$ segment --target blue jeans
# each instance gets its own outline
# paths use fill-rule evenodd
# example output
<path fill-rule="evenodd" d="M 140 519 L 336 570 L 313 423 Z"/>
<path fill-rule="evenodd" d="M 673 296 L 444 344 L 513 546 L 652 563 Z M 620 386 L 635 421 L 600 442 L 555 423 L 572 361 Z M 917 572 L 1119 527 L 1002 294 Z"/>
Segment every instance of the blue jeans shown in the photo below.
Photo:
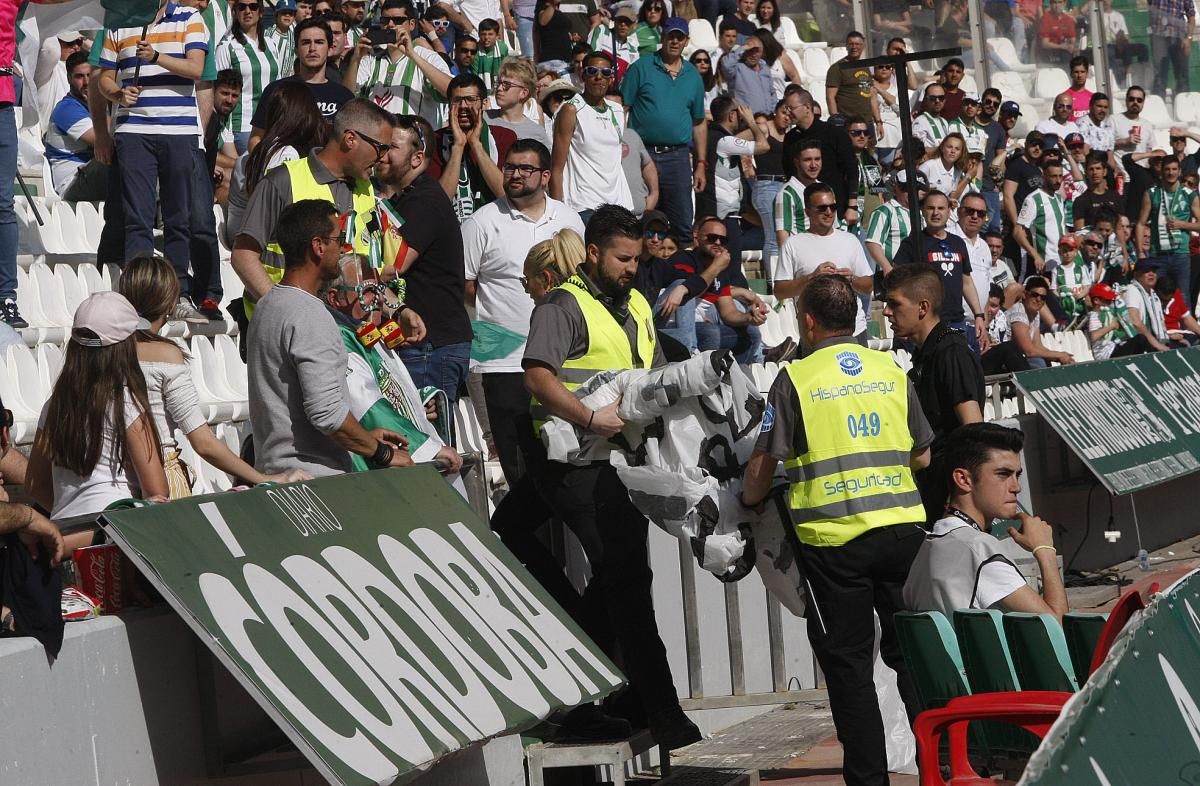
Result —
<path fill-rule="evenodd" d="M 189 243 L 192 275 L 189 288 L 185 289 L 181 278 L 181 293 L 191 295 L 197 304 L 209 297 L 219 303 L 223 296 L 215 217 L 213 207 L 214 203 L 211 174 L 208 170 L 204 152 L 197 148 L 192 154 L 194 163 L 192 169 L 190 208 L 190 239 Z"/>
<path fill-rule="evenodd" d="M 988 223 L 982 227 L 981 234 L 988 232 L 1000 232 L 1002 222 L 1001 193 L 998 191 L 987 191 L 982 193 L 984 199 L 988 210 Z"/>
<path fill-rule="evenodd" d="M 762 265 L 765 277 L 769 280 L 773 279 L 773 268 L 770 263 L 773 256 L 777 256 L 779 252 L 774 217 L 774 205 L 775 199 L 785 184 L 781 182 L 756 180 L 752 184 L 752 203 L 761 220 L 764 236 L 762 252 Z"/>
<path fill-rule="evenodd" d="M 194 152 L 198 146 L 198 138 L 193 135 L 118 133 L 115 137 L 116 150 L 120 160 L 121 198 L 124 215 L 125 239 L 125 260 L 154 252 L 153 228 L 155 223 L 156 200 L 162 216 L 164 254 L 179 276 L 181 293 L 190 293 L 189 248 Z"/>
<path fill-rule="evenodd" d="M 702 323 L 695 323 L 697 347 L 700 351 L 723 349 L 732 349 L 735 359 L 741 364 L 762 363 L 762 352 L 761 331 L 757 326 L 749 325 L 737 328 L 721 323 Z M 735 304 L 740 311 L 745 312 L 746 308 L 741 302 L 735 301 Z"/>
<path fill-rule="evenodd" d="M 430 386 L 438 388 L 444 392 L 450 404 L 454 404 L 457 399 L 459 389 L 466 384 L 471 346 L 470 342 L 451 344 L 436 348 L 429 342 L 403 348 L 397 353 L 406 367 L 415 385 L 419 388 Z"/>
<path fill-rule="evenodd" d="M 693 202 L 692 171 L 688 146 L 682 146 L 662 153 L 649 152 L 658 172 L 660 194 L 658 209 L 666 214 L 671 224 L 673 236 L 691 242 L 693 227 Z"/>
<path fill-rule="evenodd" d="M 664 320 L 656 316 L 655 322 L 657 331 L 673 338 L 693 353 L 698 349 L 697 334 L 697 327 L 695 321 L 695 314 L 698 298 L 691 298 L 678 307 L 670 318 Z M 676 280 L 664 288 L 659 294 L 654 307 L 656 315 L 662 303 L 672 290 L 684 282 Z"/>
<path fill-rule="evenodd" d="M 515 17 L 517 25 L 517 37 L 522 55 L 532 60 L 534 53 L 533 41 L 534 19 L 517 15 Z"/>
<path fill-rule="evenodd" d="M 1190 312 L 1192 306 L 1190 294 L 1191 278 L 1191 267 L 1190 256 L 1186 254 L 1166 254 L 1151 258 L 1161 273 L 1169 273 L 1182 293 Z"/>
<path fill-rule="evenodd" d="M 16 299 L 17 273 L 16 252 L 18 241 L 18 228 L 15 211 L 13 190 L 17 172 L 17 132 L 14 108 L 10 107 L 0 108 L 0 300 Z"/>

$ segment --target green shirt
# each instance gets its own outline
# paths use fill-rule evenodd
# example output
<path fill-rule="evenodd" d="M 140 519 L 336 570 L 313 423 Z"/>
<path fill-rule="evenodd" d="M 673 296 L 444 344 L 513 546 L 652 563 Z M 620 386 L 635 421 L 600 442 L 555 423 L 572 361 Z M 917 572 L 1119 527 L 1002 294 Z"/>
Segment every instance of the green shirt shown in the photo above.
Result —
<path fill-rule="evenodd" d="M 901 241 L 911 233 L 911 219 L 908 209 L 902 206 L 898 201 L 890 199 L 872 212 L 865 238 L 865 243 L 874 243 L 882 248 L 885 258 L 892 259 L 898 250 Z"/>
<path fill-rule="evenodd" d="M 622 97 L 630 115 L 630 124 L 642 138 L 647 147 L 670 145 L 687 145 L 693 140 L 693 126 L 704 121 L 705 114 L 703 82 L 697 70 L 691 63 L 681 59 L 679 75 L 673 79 L 666 69 L 658 52 L 642 58 L 628 68 L 621 86 Z"/>
<path fill-rule="evenodd" d="M 643 21 L 639 21 L 633 32 L 632 37 L 636 39 L 639 53 L 642 56 L 653 54 L 660 48 L 661 34 L 658 28 L 652 27 L 648 25 Z"/>
<path fill-rule="evenodd" d="M 1151 209 L 1148 221 L 1151 235 L 1150 252 L 1152 256 L 1172 254 L 1185 255 L 1189 254 L 1189 235 L 1186 230 L 1167 230 L 1167 217 L 1174 217 L 1176 221 L 1191 222 L 1192 206 L 1197 193 L 1179 184 L 1173 191 L 1168 191 L 1160 186 L 1154 186 L 1149 191 Z"/>
<path fill-rule="evenodd" d="M 1031 243 L 1049 268 L 1059 263 L 1058 243 L 1065 231 L 1065 227 L 1071 224 L 1072 220 L 1067 206 L 1059 195 L 1046 193 L 1043 189 L 1037 189 L 1027 196 L 1018 214 L 1018 223 L 1026 228 Z"/>
<path fill-rule="evenodd" d="M 511 53 L 506 43 L 498 38 L 494 45 L 489 49 L 484 49 L 480 44 L 475 58 L 473 68 L 474 72 L 484 80 L 489 92 L 494 91 L 496 82 L 499 77 L 500 63 Z"/>
<path fill-rule="evenodd" d="M 1086 311 L 1086 302 L 1082 297 L 1077 299 L 1072 292 L 1074 288 L 1091 285 L 1094 271 L 1089 266 L 1080 262 L 1077 257 L 1071 264 L 1060 264 L 1054 271 L 1054 281 L 1055 289 L 1063 309 L 1069 317 L 1081 315 Z"/>
<path fill-rule="evenodd" d="M 231 34 L 219 45 L 216 58 L 218 70 L 231 69 L 240 72 L 243 82 L 241 96 L 230 117 L 231 130 L 235 133 L 249 133 L 252 129 L 251 121 L 265 86 L 282 76 L 275 46 L 264 36 L 262 48 L 248 38 L 243 43 Z"/>

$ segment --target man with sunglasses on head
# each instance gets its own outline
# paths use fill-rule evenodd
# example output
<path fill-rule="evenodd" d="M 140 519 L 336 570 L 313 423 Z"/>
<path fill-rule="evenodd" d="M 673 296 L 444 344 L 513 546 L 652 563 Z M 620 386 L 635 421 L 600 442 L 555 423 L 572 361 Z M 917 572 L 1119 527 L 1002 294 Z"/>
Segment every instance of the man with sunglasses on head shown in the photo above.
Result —
<path fill-rule="evenodd" d="M 383 31 L 391 31 L 395 36 L 393 41 L 378 49 L 366 36 L 359 38 L 346 63 L 343 84 L 360 96 L 371 100 L 393 114 L 417 114 L 434 124 L 445 104 L 444 96 L 452 77 L 444 59 L 431 48 L 413 45 L 416 14 L 410 0 L 386 0 L 381 11 L 380 26 Z"/>
<path fill-rule="evenodd" d="M 504 194 L 466 219 L 461 228 L 465 264 L 466 302 L 476 309 L 476 319 L 527 337 L 534 303 L 521 284 L 526 256 L 533 245 L 553 237 L 566 228 L 584 237 L 584 224 L 575 210 L 546 193 L 551 181 L 551 156 L 546 146 L 534 139 L 520 139 L 510 147 L 504 166 Z M 510 489 L 514 488 L 527 469 L 517 435 L 533 431 L 529 415 L 529 396 L 524 386 L 521 362 L 525 348 L 524 341 L 505 357 L 479 362 L 475 367 L 482 375 L 484 397 L 495 446 Z"/>
<path fill-rule="evenodd" d="M 234 242 L 231 264 L 245 286 L 245 299 L 249 305 L 263 297 L 283 275 L 282 254 L 275 232 L 279 217 L 286 206 L 303 199 L 323 199 L 334 204 L 339 215 L 352 213 L 354 233 L 346 242 L 356 253 L 369 254 L 367 228 L 376 209 L 374 191 L 369 179 L 372 168 L 390 151 L 395 117 L 366 99 L 352 99 L 335 115 L 332 137 L 324 147 L 315 149 L 303 158 L 287 162 L 264 175 L 249 200 L 242 227 Z M 247 317 L 253 312 L 247 307 Z"/>

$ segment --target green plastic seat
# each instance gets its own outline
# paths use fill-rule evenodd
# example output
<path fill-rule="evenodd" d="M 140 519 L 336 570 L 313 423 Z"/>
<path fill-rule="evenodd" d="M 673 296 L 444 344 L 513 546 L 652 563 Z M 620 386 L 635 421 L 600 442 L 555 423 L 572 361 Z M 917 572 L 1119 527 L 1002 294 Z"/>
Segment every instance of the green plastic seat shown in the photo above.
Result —
<path fill-rule="evenodd" d="M 923 710 L 943 707 L 951 700 L 971 693 L 956 638 L 949 622 L 941 612 L 904 612 L 896 612 L 894 619 L 897 637 Z"/>
<path fill-rule="evenodd" d="M 1108 614 L 1098 613 L 1068 612 L 1063 618 L 1063 631 L 1066 639 L 1068 652 L 1077 682 L 1081 687 L 1089 677 L 1090 664 L 1101 635 L 1108 620 Z"/>
<path fill-rule="evenodd" d="M 768 294 L 768 283 L 766 279 L 756 278 L 748 278 L 747 282 L 750 289 L 757 294 L 762 295 Z"/>
<path fill-rule="evenodd" d="M 993 609 L 960 609 L 953 612 L 953 623 L 968 680 L 974 693 L 1012 691 L 1021 689 L 1009 650 L 1001 612 Z"/>
<path fill-rule="evenodd" d="M 1016 612 L 1004 614 L 1004 628 L 1018 681 L 1024 690 L 1039 690 L 1074 692 L 1079 690 L 1063 630 L 1053 615 Z"/>

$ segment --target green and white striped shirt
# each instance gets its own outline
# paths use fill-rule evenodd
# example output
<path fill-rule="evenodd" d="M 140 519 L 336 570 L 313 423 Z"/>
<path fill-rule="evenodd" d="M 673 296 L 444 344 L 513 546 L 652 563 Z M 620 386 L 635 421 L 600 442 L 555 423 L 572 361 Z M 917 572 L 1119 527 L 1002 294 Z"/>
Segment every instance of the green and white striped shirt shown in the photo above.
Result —
<path fill-rule="evenodd" d="M 475 58 L 473 68 L 474 72 L 483 79 L 489 93 L 493 92 L 499 76 L 500 63 L 510 54 L 509 46 L 499 38 L 490 49 L 484 49 L 480 44 Z"/>
<path fill-rule="evenodd" d="M 1053 278 L 1054 289 L 1058 296 L 1062 307 L 1069 317 L 1080 315 L 1086 311 L 1086 304 L 1082 297 L 1077 299 L 1071 290 L 1080 287 L 1089 287 L 1093 280 L 1094 272 L 1091 267 L 1083 263 L 1078 258 L 1070 264 L 1061 263 L 1055 268 Z"/>
<path fill-rule="evenodd" d="M 1059 242 L 1071 220 L 1067 207 L 1060 195 L 1047 193 L 1041 188 L 1029 194 L 1025 199 L 1018 216 L 1018 223 L 1027 229 L 1030 241 L 1046 264 L 1046 273 L 1050 272 L 1060 261 L 1058 246 Z"/>
<path fill-rule="evenodd" d="M 1161 186 L 1154 186 L 1148 191 L 1152 208 L 1148 219 L 1151 232 L 1150 252 L 1152 256 L 1171 254 L 1184 255 L 1189 254 L 1189 232 L 1182 230 L 1167 230 L 1167 216 L 1174 217 L 1176 221 L 1188 222 L 1192 221 L 1192 206 L 1197 194 L 1178 183 L 1174 191 L 1167 191 Z M 1166 209 L 1162 209 L 1165 201 Z"/>
<path fill-rule="evenodd" d="M 438 92 L 411 58 L 402 54 L 394 62 L 386 53 L 382 55 L 367 55 L 361 59 L 356 77 L 357 95 L 370 99 L 387 111 L 394 114 L 419 114 L 437 128 L 441 125 L 445 115 L 446 99 Z M 413 51 L 440 71 L 450 76 L 449 68 L 438 53 L 425 47 L 418 47 Z"/>
<path fill-rule="evenodd" d="M 269 44 L 274 47 L 277 61 L 279 66 L 281 79 L 290 76 L 294 73 L 295 50 L 294 39 L 291 30 L 284 32 L 280 32 L 277 27 L 273 26 L 265 31 L 265 36 Z"/>
<path fill-rule="evenodd" d="M 232 69 L 241 73 L 243 80 L 241 98 L 231 114 L 229 129 L 234 133 L 249 133 L 252 129 L 251 120 L 258 102 L 266 85 L 280 78 L 281 74 L 275 47 L 265 40 L 261 50 L 257 43 L 247 37 L 245 43 L 239 42 L 231 33 L 217 48 L 217 69 Z"/>
<path fill-rule="evenodd" d="M 809 231 L 809 221 L 806 213 L 804 200 L 805 186 L 798 178 L 792 176 L 776 197 L 774 205 L 775 231 L 783 231 L 792 234 Z M 843 219 L 839 218 L 834 223 L 834 229 L 845 230 L 846 225 Z"/>
<path fill-rule="evenodd" d="M 902 240 L 911 233 L 911 222 L 909 211 L 896 200 L 890 199 L 872 211 L 865 238 L 865 243 L 873 243 L 881 247 L 885 257 L 890 260 L 894 257 Z"/>
<path fill-rule="evenodd" d="M 927 113 L 922 113 L 913 121 L 912 128 L 913 138 L 919 141 L 926 148 L 936 148 L 951 130 L 950 122 L 940 117 L 936 117 Z"/>

